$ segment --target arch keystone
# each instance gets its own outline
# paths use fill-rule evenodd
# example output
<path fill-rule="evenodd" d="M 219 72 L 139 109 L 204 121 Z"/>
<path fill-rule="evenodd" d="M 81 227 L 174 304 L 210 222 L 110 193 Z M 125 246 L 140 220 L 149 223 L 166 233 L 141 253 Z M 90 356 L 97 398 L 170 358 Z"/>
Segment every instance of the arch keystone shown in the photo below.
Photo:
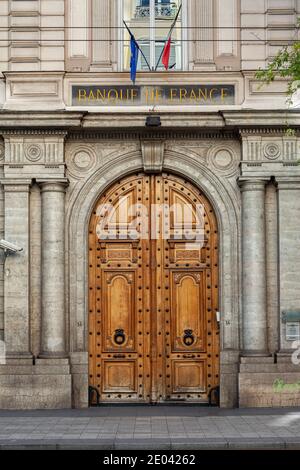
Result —
<path fill-rule="evenodd" d="M 143 168 L 145 173 L 161 173 L 163 168 L 164 154 L 164 149 L 165 145 L 163 140 L 156 140 L 150 139 L 152 140 L 145 140 L 141 141 L 141 148 L 142 154 Z"/>

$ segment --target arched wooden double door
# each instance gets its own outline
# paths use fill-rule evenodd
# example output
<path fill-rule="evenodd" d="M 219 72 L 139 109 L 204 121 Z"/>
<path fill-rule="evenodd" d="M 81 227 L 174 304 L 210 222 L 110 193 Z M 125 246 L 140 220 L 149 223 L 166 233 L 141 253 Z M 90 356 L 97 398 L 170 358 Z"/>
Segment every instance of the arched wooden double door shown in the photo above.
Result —
<path fill-rule="evenodd" d="M 216 219 L 212 208 L 206 197 L 190 183 L 171 174 L 149 175 L 138 173 L 120 180 L 103 194 L 96 204 L 89 226 L 89 383 L 99 391 L 101 402 L 151 402 L 178 401 L 207 402 L 210 390 L 219 384 L 219 334 L 216 313 L 218 309 L 218 237 Z"/>

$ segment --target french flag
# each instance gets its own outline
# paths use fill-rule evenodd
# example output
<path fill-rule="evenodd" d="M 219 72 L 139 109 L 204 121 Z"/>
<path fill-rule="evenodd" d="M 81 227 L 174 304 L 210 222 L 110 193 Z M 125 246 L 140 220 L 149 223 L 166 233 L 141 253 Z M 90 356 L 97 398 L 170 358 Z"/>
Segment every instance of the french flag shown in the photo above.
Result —
<path fill-rule="evenodd" d="M 162 63 L 167 71 L 169 68 L 169 64 L 171 48 L 171 35 L 165 44 L 162 56 Z"/>
<path fill-rule="evenodd" d="M 165 43 L 164 48 L 156 66 L 155 70 L 157 70 L 161 58 L 162 63 L 167 71 L 170 67 L 169 66 L 170 55 L 171 51 L 171 39 L 173 30 L 175 26 L 181 10 L 182 6 L 183 5 L 180 5 L 175 18 L 171 26 L 168 36 L 168 38 Z M 172 65 L 171 68 L 173 67 Z"/>

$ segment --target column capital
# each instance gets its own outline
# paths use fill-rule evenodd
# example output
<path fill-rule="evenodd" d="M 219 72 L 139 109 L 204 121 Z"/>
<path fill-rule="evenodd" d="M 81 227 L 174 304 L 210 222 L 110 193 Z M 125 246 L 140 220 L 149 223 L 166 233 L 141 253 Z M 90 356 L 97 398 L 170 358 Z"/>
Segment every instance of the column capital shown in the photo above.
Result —
<path fill-rule="evenodd" d="M 69 184 L 69 180 L 66 178 L 62 178 L 64 179 L 47 180 L 41 179 L 37 179 L 37 183 L 41 189 L 41 192 L 65 192 Z"/>
<path fill-rule="evenodd" d="M 300 190 L 300 177 L 278 177 L 277 179 L 276 177 L 277 189 L 280 190 Z"/>
<path fill-rule="evenodd" d="M 30 188 L 32 184 L 32 180 L 31 179 L 17 178 L 9 178 L 5 179 L 5 178 L 0 180 L 0 182 L 3 186 L 5 192 L 29 192 Z"/>
<path fill-rule="evenodd" d="M 267 183 L 271 179 L 267 178 L 252 179 L 246 178 L 238 178 L 238 183 L 241 189 L 241 192 L 248 191 L 264 191 Z"/>

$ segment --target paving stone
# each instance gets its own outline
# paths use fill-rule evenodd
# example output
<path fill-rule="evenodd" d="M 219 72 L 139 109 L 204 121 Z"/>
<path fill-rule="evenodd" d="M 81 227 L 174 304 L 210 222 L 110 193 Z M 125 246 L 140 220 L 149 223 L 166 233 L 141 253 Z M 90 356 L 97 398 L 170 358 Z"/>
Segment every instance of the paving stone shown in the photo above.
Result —
<path fill-rule="evenodd" d="M 132 445 L 137 449 L 172 449 L 181 449 L 229 448 L 270 449 L 281 448 L 300 449 L 300 412 L 278 409 L 268 410 L 260 409 L 246 410 L 194 409 L 194 416 L 190 416 L 190 407 L 139 407 L 139 414 L 144 414 L 148 416 L 138 416 L 135 408 L 127 407 L 122 408 L 122 416 L 118 416 L 119 409 L 109 407 L 105 410 L 107 417 L 99 416 L 104 411 L 99 409 L 77 410 L 63 410 L 32 412 L 5 412 L 5 417 L 0 413 L 0 447 L 9 446 L 16 448 L 47 448 L 67 446 L 80 449 L 87 445 L 93 448 L 111 449 L 115 448 L 130 449 Z M 87 417 L 86 413 L 95 415 Z"/>

